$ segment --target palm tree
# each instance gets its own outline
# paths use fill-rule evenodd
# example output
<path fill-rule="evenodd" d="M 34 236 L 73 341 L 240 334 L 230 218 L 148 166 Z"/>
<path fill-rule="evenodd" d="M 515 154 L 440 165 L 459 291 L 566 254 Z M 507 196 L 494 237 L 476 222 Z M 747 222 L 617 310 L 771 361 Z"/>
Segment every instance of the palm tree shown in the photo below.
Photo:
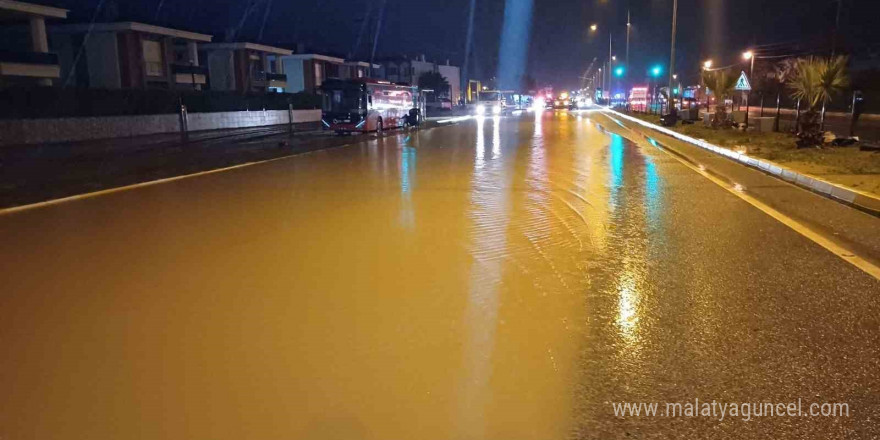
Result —
<path fill-rule="evenodd" d="M 793 74 L 787 83 L 791 91 L 792 97 L 806 103 L 808 109 L 800 117 L 798 122 L 800 129 L 798 135 L 801 139 L 799 146 L 808 146 L 822 144 L 822 134 L 819 110 L 832 100 L 834 96 L 849 86 L 849 77 L 845 67 L 849 59 L 845 56 L 838 56 L 830 59 L 812 57 L 799 59 L 797 63 Z"/>
<path fill-rule="evenodd" d="M 702 73 L 702 78 L 706 87 L 716 96 L 716 109 L 712 125 L 713 129 L 725 124 L 727 119 L 727 112 L 725 102 L 734 92 L 738 77 L 725 70 L 717 70 L 713 71 L 705 70 Z"/>
<path fill-rule="evenodd" d="M 776 112 L 774 124 L 774 131 L 779 131 L 780 109 L 780 97 L 785 85 L 794 73 L 797 63 L 797 58 L 787 58 L 780 61 L 774 65 L 774 75 L 777 94 Z"/>

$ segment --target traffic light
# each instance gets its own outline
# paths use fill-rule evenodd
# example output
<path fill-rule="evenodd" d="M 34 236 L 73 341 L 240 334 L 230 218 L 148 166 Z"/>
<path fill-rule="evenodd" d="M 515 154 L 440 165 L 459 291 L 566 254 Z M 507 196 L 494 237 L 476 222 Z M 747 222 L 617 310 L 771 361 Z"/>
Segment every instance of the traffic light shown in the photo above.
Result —
<path fill-rule="evenodd" d="M 614 72 L 615 76 L 620 77 L 621 77 L 624 75 L 625 71 L 624 67 L 620 66 L 614 70 Z"/>

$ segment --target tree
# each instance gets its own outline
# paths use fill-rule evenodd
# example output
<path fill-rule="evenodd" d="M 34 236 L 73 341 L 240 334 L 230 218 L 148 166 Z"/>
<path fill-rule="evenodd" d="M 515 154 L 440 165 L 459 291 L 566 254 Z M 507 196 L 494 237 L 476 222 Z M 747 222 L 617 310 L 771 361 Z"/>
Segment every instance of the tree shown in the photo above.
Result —
<path fill-rule="evenodd" d="M 800 129 L 798 146 L 804 146 L 821 145 L 823 138 L 819 110 L 832 100 L 834 96 L 845 89 L 849 84 L 849 77 L 845 67 L 849 59 L 845 56 L 838 56 L 833 58 L 802 58 L 797 61 L 793 74 L 787 84 L 791 92 L 792 98 L 800 100 L 807 105 L 807 111 L 802 114 L 798 122 Z"/>
<path fill-rule="evenodd" d="M 706 87 L 716 96 L 716 109 L 712 125 L 713 129 L 726 125 L 727 115 L 725 100 L 733 95 L 738 78 L 738 76 L 726 70 L 713 70 L 715 71 L 704 70 L 702 73 L 702 78 Z"/>
<path fill-rule="evenodd" d="M 431 71 L 422 73 L 418 78 L 418 86 L 422 89 L 430 89 L 434 91 L 434 97 L 448 97 L 450 92 L 450 85 L 447 79 L 438 72 Z"/>
<path fill-rule="evenodd" d="M 775 131 L 779 131 L 780 109 L 780 96 L 783 91 L 785 85 L 794 73 L 797 63 L 797 58 L 786 58 L 774 64 L 774 68 L 777 99 L 774 126 Z"/>

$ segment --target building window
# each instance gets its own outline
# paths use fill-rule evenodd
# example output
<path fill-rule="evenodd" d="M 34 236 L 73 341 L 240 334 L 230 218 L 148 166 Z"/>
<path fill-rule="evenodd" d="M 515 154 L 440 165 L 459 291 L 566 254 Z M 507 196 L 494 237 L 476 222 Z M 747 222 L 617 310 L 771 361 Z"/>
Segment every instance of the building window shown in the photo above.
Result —
<path fill-rule="evenodd" d="M 324 66 L 322 63 L 315 61 L 314 65 L 315 87 L 319 87 L 322 85 L 324 78 Z"/>
<path fill-rule="evenodd" d="M 365 76 L 363 68 L 358 68 L 357 71 L 357 76 L 358 78 L 362 78 Z"/>
<path fill-rule="evenodd" d="M 162 45 L 160 41 L 148 40 L 144 39 L 142 43 L 143 54 L 145 66 L 145 72 L 147 76 L 155 76 L 159 77 L 164 76 L 164 68 L 162 52 Z"/>

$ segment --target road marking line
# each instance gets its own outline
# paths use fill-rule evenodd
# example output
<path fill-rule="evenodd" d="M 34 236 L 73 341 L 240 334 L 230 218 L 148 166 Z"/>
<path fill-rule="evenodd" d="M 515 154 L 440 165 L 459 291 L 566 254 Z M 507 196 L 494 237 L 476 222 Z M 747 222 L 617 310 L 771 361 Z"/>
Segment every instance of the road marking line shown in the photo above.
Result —
<path fill-rule="evenodd" d="M 672 153 L 662 146 L 652 145 L 677 161 L 763 212 L 803 236 L 814 242 L 845 261 L 855 266 L 876 279 L 880 280 L 880 267 L 860 257 L 848 249 L 828 239 L 801 223 L 785 215 L 739 189 L 732 187 L 728 183 Z M 629 139 L 636 142 L 646 144 L 638 139 Z M 636 133 L 632 129 L 622 126 L 631 132 Z"/>
<path fill-rule="evenodd" d="M 356 139 L 351 142 L 320 149 L 294 153 L 275 158 L 239 164 L 227 167 L 176 176 L 112 188 L 54 199 L 6 208 L 0 208 L 0 216 L 42 207 L 119 192 L 149 186 L 195 177 L 232 170 L 249 166 L 267 163 L 292 158 L 301 155 L 324 150 L 355 145 L 361 142 L 380 139 L 372 136 L 368 139 Z M 404 134 L 404 132 L 397 132 L 381 137 L 386 138 Z M 440 126 L 420 128 L 426 130 L 454 125 L 449 124 Z"/>
<path fill-rule="evenodd" d="M 13 213 L 62 203 L 77 200 L 95 197 L 108 194 L 165 183 L 222 172 L 259 164 L 285 159 L 292 157 L 292 155 L 259 161 L 245 163 L 222 168 L 215 169 L 160 179 L 123 186 L 85 193 L 23 205 L 0 209 L 0 215 L 4 215 Z"/>

